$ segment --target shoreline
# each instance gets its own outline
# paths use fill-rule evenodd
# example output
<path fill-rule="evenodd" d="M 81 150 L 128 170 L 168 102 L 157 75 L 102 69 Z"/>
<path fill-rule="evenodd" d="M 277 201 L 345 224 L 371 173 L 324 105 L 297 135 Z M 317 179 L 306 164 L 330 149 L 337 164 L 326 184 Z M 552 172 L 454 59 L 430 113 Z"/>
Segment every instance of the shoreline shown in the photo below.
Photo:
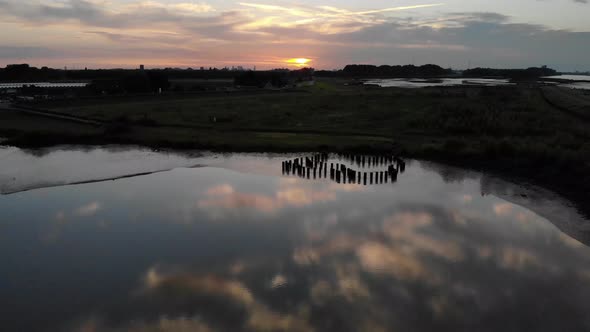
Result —
<path fill-rule="evenodd" d="M 141 146 L 154 149 L 189 150 L 210 150 L 218 152 L 268 152 L 285 153 L 306 151 L 340 153 L 375 154 L 395 154 L 410 158 L 435 161 L 494 173 L 535 183 L 563 195 L 585 210 L 590 210 L 590 121 L 590 96 L 574 91 L 523 86 L 483 87 L 454 87 L 411 89 L 349 86 L 338 80 L 320 80 L 313 86 L 294 93 L 264 93 L 191 97 L 173 95 L 143 100 L 135 98 L 97 101 L 72 100 L 29 105 L 45 115 L 26 113 L 9 107 L 0 109 L 0 137 L 6 137 L 0 144 L 26 148 L 37 148 L 71 144 L 91 146 L 112 144 Z M 84 120 L 94 120 L 102 125 L 90 124 Z"/>
<path fill-rule="evenodd" d="M 167 151 L 175 153 L 183 153 L 201 151 L 206 151 L 214 153 L 273 153 L 278 154 L 305 153 L 362 153 L 368 155 L 378 155 L 388 153 L 398 154 L 405 158 L 438 163 L 500 177 L 518 184 L 538 186 L 555 193 L 573 204 L 576 209 L 585 217 L 590 218 L 590 199 L 588 187 L 580 183 L 577 172 L 573 173 L 550 165 L 535 169 L 531 172 L 531 164 L 537 162 L 525 159 L 501 158 L 492 161 L 481 156 L 466 156 L 457 154 L 453 155 L 448 151 L 410 153 L 403 145 L 390 149 L 373 146 L 371 150 L 367 150 L 365 146 L 352 147 L 348 149 L 325 149 L 305 150 L 295 147 L 284 147 L 274 146 L 265 148 L 261 147 L 237 148 L 229 146 L 217 146 L 195 145 L 188 143 L 184 145 L 166 144 L 151 145 L 128 141 L 98 141 L 86 142 L 78 140 L 59 140 L 54 144 L 23 145 L 16 141 L 7 140 L 3 141 L 0 138 L 0 146 L 10 146 L 25 150 L 33 150 L 47 148 L 56 148 L 61 146 L 82 147 L 100 147 L 115 145 L 132 148 L 146 148 L 158 151 Z"/>

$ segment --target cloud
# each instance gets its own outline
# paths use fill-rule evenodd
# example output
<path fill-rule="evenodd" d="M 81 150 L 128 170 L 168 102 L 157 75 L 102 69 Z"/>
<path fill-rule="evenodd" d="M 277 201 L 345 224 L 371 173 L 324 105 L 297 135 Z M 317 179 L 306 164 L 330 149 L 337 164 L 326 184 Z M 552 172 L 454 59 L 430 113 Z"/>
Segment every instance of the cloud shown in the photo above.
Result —
<path fill-rule="evenodd" d="M 416 253 L 425 252 L 446 259 L 452 262 L 462 261 L 465 257 L 458 241 L 454 241 L 438 239 L 431 234 L 425 234 L 421 232 L 424 228 L 431 227 L 434 221 L 432 215 L 427 213 L 400 213 L 387 218 L 383 223 L 383 231 L 393 242 L 402 243 L 406 242 L 413 247 L 411 251 Z"/>
<path fill-rule="evenodd" d="M 169 4 L 152 1 L 133 2 L 129 4 L 119 5 L 97 0 L 68 0 L 61 2 L 23 0 L 18 2 L 6 1 L 0 2 L 0 8 L 4 10 L 4 16 L 10 16 L 18 17 L 35 24 L 60 24 L 64 21 L 72 20 L 88 26 L 113 27 L 128 27 L 150 23 L 173 22 L 178 19 L 191 18 L 195 15 L 213 12 L 213 7 L 204 3 L 175 3 Z"/>
<path fill-rule="evenodd" d="M 82 206 L 75 210 L 73 214 L 76 216 L 85 217 L 92 216 L 96 214 L 101 208 L 101 204 L 98 202 L 93 202 L 86 205 Z"/>
<path fill-rule="evenodd" d="M 331 187 L 326 190 L 315 190 L 312 188 L 299 185 L 299 182 L 287 183 L 283 183 L 283 185 L 274 195 L 269 195 L 254 193 L 245 193 L 235 190 L 231 185 L 227 184 L 218 185 L 210 188 L 206 191 L 207 197 L 198 201 L 197 206 L 202 209 L 226 210 L 229 212 L 235 212 L 246 209 L 251 209 L 259 212 L 268 213 L 273 213 L 285 208 L 292 207 L 301 207 L 324 202 L 336 200 L 336 192 L 338 188 Z M 350 190 L 347 186 L 344 190 Z"/>
<path fill-rule="evenodd" d="M 494 205 L 493 209 L 494 209 L 495 214 L 500 217 L 504 217 L 512 214 L 513 208 L 513 204 L 507 203 L 500 203 L 495 205 Z"/>
<path fill-rule="evenodd" d="M 382 14 L 416 9 L 427 8 L 441 6 L 441 3 L 394 7 L 363 11 L 352 11 L 329 6 L 282 6 L 253 3 L 239 3 L 243 6 L 256 9 L 265 12 L 269 12 L 280 16 L 272 16 L 257 20 L 243 27 L 248 28 L 293 28 L 297 29 L 301 28 L 305 31 L 311 31 L 322 34 L 334 34 L 344 32 L 356 31 L 364 27 L 379 23 L 386 22 Z"/>
<path fill-rule="evenodd" d="M 236 310 L 231 310 L 232 307 L 242 309 L 245 315 L 242 328 L 238 328 L 234 330 L 277 331 L 311 331 L 310 327 L 300 314 L 295 313 L 285 314 L 274 311 L 264 303 L 258 300 L 251 290 L 242 282 L 217 276 L 190 272 L 168 272 L 154 267 L 149 269 L 144 278 L 145 282 L 144 291 L 141 295 L 147 297 L 159 295 L 165 297 L 170 296 L 170 290 L 176 290 L 182 293 L 183 302 L 197 302 L 197 298 L 210 299 L 211 303 L 225 302 L 224 306 L 230 309 L 224 312 L 220 312 L 218 319 L 225 319 L 229 322 Z M 171 300 L 181 302 L 172 297 Z"/>
<path fill-rule="evenodd" d="M 366 243 L 359 247 L 357 251 L 357 255 L 361 263 L 362 267 L 371 272 L 379 274 L 390 274 L 401 280 L 410 280 L 423 279 L 430 275 L 429 271 L 420 261 L 398 249 L 387 246 L 377 243 Z"/>
<path fill-rule="evenodd" d="M 28 58 L 32 59 L 42 57 L 55 57 L 60 56 L 61 52 L 55 49 L 46 47 L 24 46 L 17 46 L 3 45 L 0 49 L 0 59 Z"/>
<path fill-rule="evenodd" d="M 22 45 L 22 41 L 4 42 L 0 54 L 4 62 L 20 59 L 38 59 L 70 62 L 74 59 L 104 63 L 113 62 L 128 64 L 151 57 L 156 64 L 189 66 L 227 64 L 257 64 L 261 67 L 275 67 L 285 65 L 284 60 L 296 57 L 314 58 L 314 66 L 321 68 L 339 67 L 351 63 L 368 62 L 378 64 L 407 64 L 412 58 L 418 63 L 437 63 L 444 66 L 463 67 L 471 60 L 473 66 L 491 66 L 520 67 L 532 65 L 575 64 L 590 66 L 588 62 L 590 32 L 579 32 L 555 29 L 540 24 L 518 23 L 510 16 L 493 12 L 434 12 L 428 8 L 448 8 L 439 3 L 358 10 L 326 5 L 291 5 L 244 2 L 217 8 L 206 2 L 184 2 L 136 1 L 123 4 L 96 0 L 70 0 L 59 2 L 25 0 L 17 1 L 2 0 L 0 4 L 0 17 L 5 23 L 4 29 L 13 30 L 11 35 L 30 34 L 33 28 L 41 34 L 63 35 L 64 30 L 70 31 L 63 39 L 48 38 L 35 45 Z M 414 15 L 423 11 L 428 14 Z M 409 17 L 402 13 L 413 13 Z"/>
<path fill-rule="evenodd" d="M 227 184 L 222 184 L 224 185 L 219 185 L 208 189 L 207 191 L 207 195 L 212 196 L 223 196 L 230 195 L 235 193 L 235 190 L 231 185 Z"/>

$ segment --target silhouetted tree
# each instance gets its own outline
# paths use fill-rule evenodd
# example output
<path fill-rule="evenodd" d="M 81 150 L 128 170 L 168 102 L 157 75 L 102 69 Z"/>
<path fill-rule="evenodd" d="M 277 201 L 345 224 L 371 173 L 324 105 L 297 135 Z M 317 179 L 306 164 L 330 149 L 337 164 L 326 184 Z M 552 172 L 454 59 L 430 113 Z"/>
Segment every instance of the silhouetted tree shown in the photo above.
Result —
<path fill-rule="evenodd" d="M 407 78 L 414 77 L 439 77 L 452 74 L 451 70 L 443 68 L 437 65 L 429 64 L 421 66 L 408 65 L 400 66 L 394 66 L 384 65 L 380 66 L 368 65 L 348 65 L 344 68 L 342 73 L 347 76 L 362 77 L 403 77 Z"/>

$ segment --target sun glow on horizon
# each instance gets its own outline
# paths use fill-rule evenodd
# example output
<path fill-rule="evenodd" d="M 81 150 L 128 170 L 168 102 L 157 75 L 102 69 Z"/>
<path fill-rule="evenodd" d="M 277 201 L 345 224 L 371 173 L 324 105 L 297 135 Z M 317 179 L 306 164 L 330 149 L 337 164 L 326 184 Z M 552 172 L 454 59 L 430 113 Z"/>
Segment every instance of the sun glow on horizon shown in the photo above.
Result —
<path fill-rule="evenodd" d="M 306 58 L 291 58 L 293 59 L 288 59 L 286 62 L 291 65 L 296 65 L 294 66 L 302 67 L 307 65 L 313 60 Z"/>

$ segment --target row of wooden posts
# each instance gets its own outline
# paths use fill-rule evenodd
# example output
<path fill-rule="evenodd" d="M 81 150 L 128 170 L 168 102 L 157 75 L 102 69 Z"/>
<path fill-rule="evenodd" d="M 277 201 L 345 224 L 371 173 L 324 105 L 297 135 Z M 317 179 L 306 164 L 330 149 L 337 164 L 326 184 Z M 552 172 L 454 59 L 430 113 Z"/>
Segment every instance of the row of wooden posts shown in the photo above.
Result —
<path fill-rule="evenodd" d="M 329 178 L 337 183 L 368 184 L 379 184 L 391 182 L 397 182 L 398 174 L 404 172 L 406 164 L 401 158 L 393 156 L 360 156 L 346 155 L 351 156 L 345 160 L 356 162 L 360 165 L 367 163 L 371 165 L 388 165 L 387 171 L 364 172 L 358 171 L 339 163 L 329 163 Z M 282 164 L 282 171 L 284 175 L 294 175 L 306 179 L 328 178 L 328 166 L 329 156 L 326 154 L 319 154 L 312 157 L 298 158 L 294 160 L 284 161 Z"/>
<path fill-rule="evenodd" d="M 344 160 L 356 165 L 359 167 L 378 167 L 387 166 L 393 164 L 395 165 L 400 164 L 404 164 L 405 168 L 405 163 L 400 157 L 391 155 L 376 155 L 368 156 L 364 155 L 346 154 L 339 154 L 338 157 L 340 160 Z"/>

